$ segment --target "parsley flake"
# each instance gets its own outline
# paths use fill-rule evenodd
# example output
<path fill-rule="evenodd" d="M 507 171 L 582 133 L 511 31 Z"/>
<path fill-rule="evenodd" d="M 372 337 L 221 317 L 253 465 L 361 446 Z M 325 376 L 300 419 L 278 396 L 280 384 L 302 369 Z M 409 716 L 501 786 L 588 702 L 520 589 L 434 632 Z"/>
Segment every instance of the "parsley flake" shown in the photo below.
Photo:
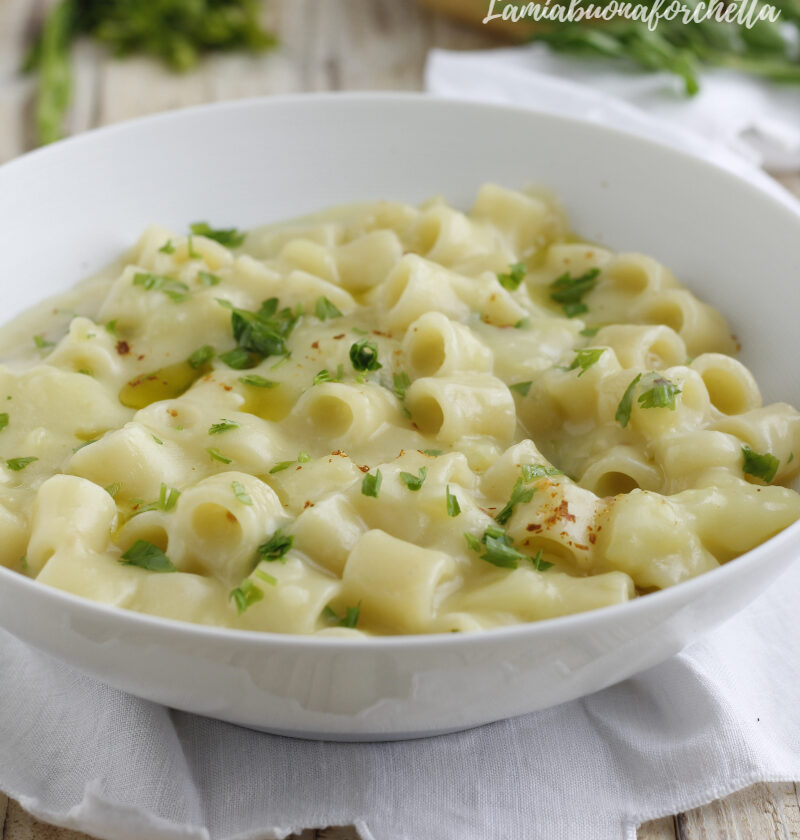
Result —
<path fill-rule="evenodd" d="M 124 565 L 135 566 L 150 571 L 163 573 L 170 572 L 177 572 L 176 568 L 163 551 L 153 544 L 144 540 L 137 540 L 121 557 L 120 562 Z"/>
<path fill-rule="evenodd" d="M 501 568 L 516 569 L 520 560 L 530 559 L 526 555 L 514 548 L 512 539 L 501 529 L 489 526 L 480 540 L 472 534 L 464 534 L 470 549 L 477 552 L 484 550 L 481 559 Z"/>
<path fill-rule="evenodd" d="M 139 272 L 134 275 L 133 281 L 133 285 L 141 287 L 148 291 L 160 291 L 175 303 L 185 302 L 188 298 L 189 289 L 186 284 L 164 275 L 153 274 L 151 273 Z"/>
<path fill-rule="evenodd" d="M 283 461 L 276 464 L 269 470 L 269 474 L 275 474 L 285 470 L 294 465 L 297 461 Z"/>
<path fill-rule="evenodd" d="M 232 463 L 232 459 L 228 458 L 216 449 L 214 448 L 208 448 L 206 451 L 211 458 L 224 464 L 228 464 Z"/>
<path fill-rule="evenodd" d="M 554 563 L 543 560 L 543 552 L 540 548 L 536 555 L 530 559 L 535 569 L 539 571 L 545 571 L 548 569 L 553 567 Z"/>
<path fill-rule="evenodd" d="M 551 466 L 539 464 L 533 465 L 522 465 L 521 470 L 525 481 L 530 482 L 542 477 L 547 477 L 560 475 L 564 475 L 563 471 Z"/>
<path fill-rule="evenodd" d="M 422 450 L 423 455 L 424 454 L 432 457 L 436 457 L 440 456 L 444 454 L 443 450 L 437 449 L 426 449 Z"/>
<path fill-rule="evenodd" d="M 519 287 L 527 272 L 527 268 L 523 262 L 510 265 L 508 273 L 501 273 L 497 274 L 497 278 L 501 286 L 510 291 L 514 291 Z"/>
<path fill-rule="evenodd" d="M 317 318 L 322 321 L 332 318 L 342 317 L 342 312 L 325 296 L 321 296 L 317 298 L 314 311 Z"/>
<path fill-rule="evenodd" d="M 449 485 L 446 488 L 446 503 L 448 516 L 453 517 L 457 517 L 461 512 L 460 503 L 459 505 L 458 499 L 455 494 L 451 493 Z"/>
<path fill-rule="evenodd" d="M 220 422 L 212 424 L 208 431 L 210 435 L 222 433 L 240 428 L 240 426 L 237 422 L 223 419 Z"/>
<path fill-rule="evenodd" d="M 675 411 L 675 397 L 681 393 L 681 389 L 667 379 L 658 375 L 654 375 L 650 380 L 650 388 L 639 395 L 638 400 L 639 405 L 643 408 L 668 408 Z"/>
<path fill-rule="evenodd" d="M 217 275 L 203 270 L 197 271 L 197 277 L 201 284 L 206 287 L 212 287 L 220 284 L 223 280 Z"/>
<path fill-rule="evenodd" d="M 600 273 L 600 268 L 593 268 L 578 277 L 572 277 L 567 271 L 550 284 L 550 298 L 561 305 L 566 316 L 571 318 L 588 311 L 588 306 L 583 302 L 583 298 L 597 286 L 597 278 Z"/>
<path fill-rule="evenodd" d="M 167 254 L 174 254 L 175 248 L 172 243 L 172 239 L 168 239 L 158 250 L 159 252 Z"/>
<path fill-rule="evenodd" d="M 244 486 L 239 481 L 232 481 L 232 489 L 235 497 L 241 504 L 252 507 L 253 503 L 251 496 L 247 492 Z"/>
<path fill-rule="evenodd" d="M 188 363 L 192 369 L 197 370 L 204 366 L 214 357 L 215 353 L 214 349 L 209 345 L 205 345 L 192 353 L 188 359 Z"/>
<path fill-rule="evenodd" d="M 378 498 L 382 481 L 382 475 L 379 468 L 374 476 L 368 472 L 362 480 L 361 491 L 363 495 Z"/>
<path fill-rule="evenodd" d="M 641 373 L 634 378 L 628 386 L 616 410 L 615 419 L 624 429 L 629 422 L 632 410 L 634 390 L 642 377 Z"/>
<path fill-rule="evenodd" d="M 350 359 L 354 369 L 358 371 L 373 371 L 382 368 L 382 364 L 378 360 L 378 348 L 375 343 L 366 339 L 362 339 L 351 346 L 349 353 Z"/>
<path fill-rule="evenodd" d="M 7 460 L 6 464 L 9 469 L 16 472 L 23 470 L 32 463 L 39 460 L 38 457 L 28 456 L 30 457 L 19 457 Z"/>
<path fill-rule="evenodd" d="M 770 453 L 759 454 L 753 451 L 748 445 L 742 446 L 743 460 L 743 465 L 742 469 L 744 475 L 751 475 L 762 480 L 766 483 L 772 482 L 778 470 L 780 460 Z"/>
<path fill-rule="evenodd" d="M 9 413 L 0 413 L 0 431 L 8 427 L 10 420 Z"/>
<path fill-rule="evenodd" d="M 582 336 L 589 338 L 596 336 L 599 331 L 598 325 L 593 327 L 587 327 L 581 330 L 579 334 Z"/>
<path fill-rule="evenodd" d="M 533 381 L 525 381 L 523 382 L 516 383 L 508 386 L 510 390 L 514 391 L 518 393 L 523 397 L 527 396 L 530 390 Z"/>
<path fill-rule="evenodd" d="M 419 471 L 417 476 L 407 472 L 402 472 L 398 475 L 402 481 L 410 491 L 415 492 L 420 490 L 427 476 L 427 467 L 423 466 Z"/>
<path fill-rule="evenodd" d="M 47 349 L 55 346 L 55 343 L 44 339 L 42 335 L 34 335 L 33 340 L 36 347 L 41 350 Z"/>
<path fill-rule="evenodd" d="M 256 569 L 254 575 L 260 579 L 273 586 L 277 585 L 278 581 L 275 577 L 267 573 L 261 569 Z"/>
<path fill-rule="evenodd" d="M 283 534 L 281 529 L 278 529 L 269 540 L 258 547 L 258 552 L 261 560 L 271 562 L 277 561 L 286 562 L 286 555 L 292 547 L 294 539 L 294 535 L 287 535 Z"/>
<path fill-rule="evenodd" d="M 251 606 L 264 598 L 264 592 L 249 579 L 245 579 L 240 586 L 230 592 L 229 598 L 234 601 L 237 611 L 240 616 Z"/>
<path fill-rule="evenodd" d="M 227 301 L 219 300 L 220 304 L 231 310 L 231 320 L 233 335 L 238 345 L 239 354 L 233 351 L 220 357 L 228 364 L 239 369 L 254 365 L 257 360 L 273 355 L 287 356 L 286 341 L 297 323 L 298 317 L 288 307 L 278 311 L 278 298 L 271 298 L 263 302 L 257 313 L 235 308 Z M 244 354 L 252 354 L 248 362 Z"/>
<path fill-rule="evenodd" d="M 228 248 L 235 248 L 243 244 L 247 234 L 238 230 L 235 228 L 219 229 L 212 228 L 206 221 L 192 223 L 189 228 L 194 235 L 204 236 L 206 238 L 211 239 Z"/>
<path fill-rule="evenodd" d="M 566 370 L 570 371 L 580 368 L 578 379 L 591 367 L 596 363 L 605 351 L 605 348 L 597 348 L 595 349 L 580 349 L 576 351 L 575 357 L 571 364 Z"/>
<path fill-rule="evenodd" d="M 411 381 L 408 375 L 405 371 L 401 371 L 393 375 L 393 390 L 398 399 L 403 400 L 405 399 L 407 389 L 411 386 Z"/>
<path fill-rule="evenodd" d="M 240 370 L 250 368 L 257 362 L 257 357 L 241 348 L 235 348 L 220 355 L 219 358 L 229 367 L 233 369 Z"/>
<path fill-rule="evenodd" d="M 354 607 L 346 607 L 344 616 L 339 616 L 329 605 L 324 608 L 323 612 L 323 616 L 327 619 L 343 627 L 352 628 L 356 628 L 360 615 L 361 601 Z"/>
<path fill-rule="evenodd" d="M 314 386 L 326 382 L 331 382 L 336 381 L 334 377 L 327 369 L 323 369 L 316 374 L 313 378 L 312 382 L 312 386 Z"/>
<path fill-rule="evenodd" d="M 495 520 L 500 524 L 506 524 L 513 514 L 515 505 L 530 502 L 536 489 L 532 488 L 525 489 L 524 485 L 523 478 L 518 478 L 512 490 L 511 495 L 509 500 L 499 513 L 495 516 Z"/>
<path fill-rule="evenodd" d="M 271 388 L 278 387 L 279 383 L 265 378 L 256 374 L 251 374 L 239 378 L 239 382 L 248 386 L 262 388 Z"/>

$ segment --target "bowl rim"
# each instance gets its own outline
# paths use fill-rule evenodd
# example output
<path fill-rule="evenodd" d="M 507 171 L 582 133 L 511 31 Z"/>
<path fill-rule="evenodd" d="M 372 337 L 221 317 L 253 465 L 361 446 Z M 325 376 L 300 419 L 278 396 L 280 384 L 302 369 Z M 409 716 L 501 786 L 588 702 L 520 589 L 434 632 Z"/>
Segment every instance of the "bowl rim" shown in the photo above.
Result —
<path fill-rule="evenodd" d="M 332 651 L 367 651 L 484 645 L 529 635 L 532 642 L 538 637 L 584 628 L 597 623 L 613 622 L 618 614 L 634 615 L 657 604 L 666 607 L 691 599 L 714 581 L 738 575 L 759 563 L 764 555 L 788 549 L 792 542 L 800 543 L 800 519 L 761 544 L 714 569 L 670 587 L 622 603 L 573 614 L 475 631 L 365 636 L 304 635 L 206 625 L 144 613 L 93 600 L 45 584 L 0 565 L 0 583 L 53 604 L 86 611 L 92 619 L 105 619 L 139 628 L 175 634 L 200 641 L 233 642 L 247 646 L 310 648 L 322 646 Z M 604 124 L 520 106 L 405 91 L 348 91 L 267 95 L 196 105 L 152 114 L 95 128 L 26 153 L 0 165 L 0 185 L 7 174 L 61 153 L 62 149 L 99 142 L 136 128 L 229 111 L 245 111 L 253 108 L 334 106 L 338 103 L 367 107 L 379 102 L 413 108 L 457 108 L 478 113 L 512 113 L 527 119 L 543 121 L 614 137 L 649 148 L 652 154 L 672 156 L 683 164 L 709 170 L 729 181 L 786 214 L 800 228 L 800 204 L 795 205 L 792 195 L 777 184 L 774 192 L 710 160 L 702 158 L 655 139 Z"/>

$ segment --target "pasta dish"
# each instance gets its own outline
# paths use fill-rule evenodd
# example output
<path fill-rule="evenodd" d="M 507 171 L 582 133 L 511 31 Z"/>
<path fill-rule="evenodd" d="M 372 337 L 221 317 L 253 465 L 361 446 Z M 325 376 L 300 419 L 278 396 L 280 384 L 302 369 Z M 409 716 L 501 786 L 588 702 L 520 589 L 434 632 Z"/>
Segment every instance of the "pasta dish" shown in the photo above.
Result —
<path fill-rule="evenodd" d="M 436 198 L 418 207 L 390 202 L 354 205 L 246 232 L 196 222 L 186 235 L 154 226 L 111 268 L 6 326 L 0 341 L 0 564 L 49 586 L 111 605 L 190 622 L 280 633 L 336 635 L 450 633 L 534 621 L 617 604 L 710 571 L 760 544 L 800 518 L 800 496 L 785 486 L 800 469 L 800 414 L 786 403 L 763 405 L 757 381 L 733 355 L 738 348 L 722 315 L 682 286 L 666 267 L 641 254 L 616 253 L 575 238 L 554 198 L 486 184 L 467 214 Z"/>

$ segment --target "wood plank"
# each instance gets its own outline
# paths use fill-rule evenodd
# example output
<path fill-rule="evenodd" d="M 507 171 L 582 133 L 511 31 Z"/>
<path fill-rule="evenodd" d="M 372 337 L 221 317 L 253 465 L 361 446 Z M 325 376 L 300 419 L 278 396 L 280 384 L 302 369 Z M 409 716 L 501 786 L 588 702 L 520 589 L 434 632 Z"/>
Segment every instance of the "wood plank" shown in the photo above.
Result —
<path fill-rule="evenodd" d="M 661 819 L 649 822 L 640 827 L 637 834 L 637 840 L 677 840 L 676 818 L 672 817 L 668 817 Z"/>

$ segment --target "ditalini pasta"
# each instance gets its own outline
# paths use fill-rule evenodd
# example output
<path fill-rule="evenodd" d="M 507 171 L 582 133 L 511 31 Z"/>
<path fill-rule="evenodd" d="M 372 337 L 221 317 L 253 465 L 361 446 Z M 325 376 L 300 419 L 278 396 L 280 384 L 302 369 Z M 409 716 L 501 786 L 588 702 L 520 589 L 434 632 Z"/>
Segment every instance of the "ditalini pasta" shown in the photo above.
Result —
<path fill-rule="evenodd" d="M 6 327 L 0 340 L 0 564 L 47 584 L 93 600 L 156 615 L 220 626 L 284 633 L 351 635 L 471 631 L 549 618 L 620 603 L 713 569 L 767 540 L 800 517 L 800 496 L 785 485 L 800 471 L 800 414 L 787 404 L 763 405 L 758 384 L 733 354 L 737 346 L 722 316 L 680 285 L 668 269 L 642 254 L 618 254 L 575 239 L 553 200 L 487 184 L 467 214 L 436 198 L 419 207 L 387 202 L 346 207 L 249 232 L 198 225 L 187 235 L 151 226 L 132 250 L 106 272 Z"/>

